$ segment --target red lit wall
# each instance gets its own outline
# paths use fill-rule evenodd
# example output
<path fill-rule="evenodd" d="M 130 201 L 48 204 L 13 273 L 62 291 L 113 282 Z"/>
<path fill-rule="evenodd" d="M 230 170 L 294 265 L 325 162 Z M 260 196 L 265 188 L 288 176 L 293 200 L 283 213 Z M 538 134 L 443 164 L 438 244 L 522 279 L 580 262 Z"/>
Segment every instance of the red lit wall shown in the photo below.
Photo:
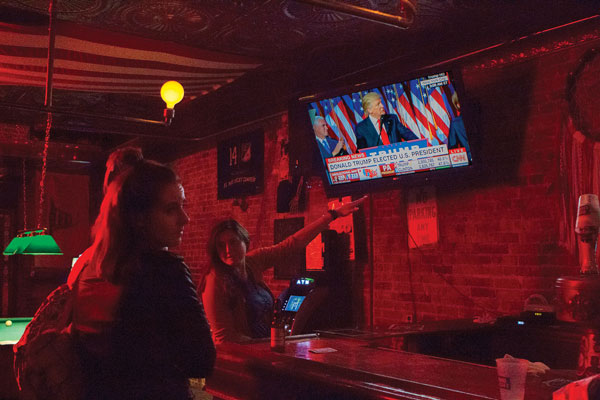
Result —
<path fill-rule="evenodd" d="M 478 134 L 482 142 L 479 151 L 484 164 L 484 179 L 437 188 L 439 243 L 435 246 L 408 251 L 406 227 L 406 189 L 372 194 L 373 209 L 365 206 L 367 225 L 372 212 L 373 228 L 374 323 L 378 326 L 387 326 L 416 316 L 417 320 L 444 319 L 519 313 L 528 296 L 539 292 L 552 302 L 554 282 L 558 276 L 578 273 L 577 256 L 561 244 L 559 159 L 562 135 L 572 133 L 565 128 L 567 117 L 564 92 L 567 77 L 587 48 L 600 45 L 597 30 L 583 34 L 563 33 L 561 37 L 551 36 L 544 40 L 526 40 L 465 60 L 463 70 L 465 89 L 477 115 Z M 216 201 L 216 143 L 206 141 L 204 149 L 193 155 L 180 159 L 175 164 L 183 179 L 192 220 L 185 234 L 181 250 L 198 280 L 208 262 L 204 246 L 212 221 L 233 216 L 247 227 L 251 235 L 252 247 L 273 244 L 273 219 L 299 215 L 276 213 L 276 190 L 278 182 L 279 149 L 276 136 L 286 129 L 286 118 L 276 117 L 259 125 L 265 131 L 265 193 L 248 197 L 249 208 L 244 212 L 230 200 Z M 354 265 L 354 306 L 358 322 L 368 322 L 370 309 L 370 267 L 366 261 Z M 326 209 L 326 200 L 319 178 L 310 179 L 308 194 L 308 211 L 301 214 L 309 220 L 318 216 Z M 272 269 L 266 279 L 277 294 L 286 283 L 282 281 L 272 281 Z M 250 131 L 255 127 L 247 127 L 233 135 Z"/>
<path fill-rule="evenodd" d="M 525 298 L 537 292 L 552 300 L 554 282 L 558 276 L 578 273 L 577 255 L 563 244 L 564 232 L 571 233 L 572 226 L 561 228 L 561 197 L 565 189 L 560 177 L 560 158 L 563 135 L 568 135 L 565 90 L 567 75 L 575 69 L 581 56 L 590 48 L 600 46 L 598 29 L 579 32 L 563 31 L 520 41 L 463 60 L 463 78 L 470 103 L 475 106 L 480 158 L 483 162 L 484 178 L 474 182 L 461 182 L 436 188 L 439 232 L 439 242 L 434 246 L 409 251 L 406 229 L 406 188 L 372 194 L 372 209 L 365 205 L 365 221 L 373 220 L 373 273 L 374 303 L 370 304 L 370 265 L 365 260 L 354 265 L 353 309 L 357 323 L 368 323 L 372 309 L 375 326 L 387 326 L 416 316 L 417 320 L 492 316 L 517 313 L 522 310 Z M 232 200 L 217 200 L 216 140 L 206 140 L 197 153 L 181 158 L 174 163 L 184 183 L 191 220 L 180 248 L 198 283 L 208 263 L 205 246 L 210 228 L 214 221 L 229 217 L 237 218 L 251 233 L 251 247 L 273 244 L 273 221 L 278 218 L 304 216 L 308 222 L 325 212 L 327 201 L 319 178 L 313 177 L 308 181 L 307 210 L 300 214 L 277 214 L 276 209 L 276 191 L 280 178 L 281 137 L 287 135 L 287 117 L 283 114 L 231 133 L 236 135 L 262 128 L 265 135 L 265 192 L 246 199 L 248 207 L 245 212 Z M 0 126 L 0 143 L 25 140 L 22 129 Z M 271 269 L 265 277 L 276 295 L 285 287 L 286 281 L 274 281 Z M 368 244 L 369 237 L 358 238 Z"/>

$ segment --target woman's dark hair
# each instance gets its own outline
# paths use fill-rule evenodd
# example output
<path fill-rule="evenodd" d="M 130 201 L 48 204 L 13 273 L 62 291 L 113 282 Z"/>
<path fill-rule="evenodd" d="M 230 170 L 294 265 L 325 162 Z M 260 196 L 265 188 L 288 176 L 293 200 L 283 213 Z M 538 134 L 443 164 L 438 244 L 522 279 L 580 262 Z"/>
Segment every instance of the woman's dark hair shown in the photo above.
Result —
<path fill-rule="evenodd" d="M 128 268 L 135 268 L 135 259 L 146 242 L 144 232 L 140 230 L 140 219 L 145 217 L 158 199 L 161 191 L 167 184 L 180 183 L 180 179 L 170 167 L 153 161 L 144 160 L 120 174 L 109 186 L 100 208 L 100 212 L 93 227 L 93 235 L 94 239 L 91 252 L 91 263 L 96 267 L 97 275 L 113 282 L 120 281 L 123 277 L 128 275 Z"/>
<path fill-rule="evenodd" d="M 227 219 L 218 223 L 212 228 L 207 247 L 208 252 L 211 262 L 211 267 L 227 267 L 220 259 L 217 248 L 217 239 L 220 234 L 226 231 L 233 231 L 245 244 L 247 249 L 249 248 L 250 240 L 249 233 L 240 223 L 233 219 Z"/>
<path fill-rule="evenodd" d="M 212 269 L 223 276 L 225 285 L 225 289 L 229 296 L 232 296 L 236 287 L 242 286 L 241 278 L 237 275 L 237 270 L 223 263 L 219 256 L 217 248 L 217 239 L 220 234 L 228 230 L 234 232 L 245 244 L 247 249 L 249 248 L 250 240 L 248 231 L 238 222 L 233 219 L 227 219 L 215 224 L 212 229 L 207 245 L 207 250 L 210 260 L 210 264 L 201 280 L 199 287 L 200 292 L 204 292 L 205 279 Z"/>
<path fill-rule="evenodd" d="M 114 151 L 110 154 L 106 163 L 106 171 L 103 186 L 103 192 L 106 193 L 108 187 L 113 180 L 122 172 L 128 168 L 132 167 L 143 160 L 142 150 L 137 147 L 124 147 Z"/>

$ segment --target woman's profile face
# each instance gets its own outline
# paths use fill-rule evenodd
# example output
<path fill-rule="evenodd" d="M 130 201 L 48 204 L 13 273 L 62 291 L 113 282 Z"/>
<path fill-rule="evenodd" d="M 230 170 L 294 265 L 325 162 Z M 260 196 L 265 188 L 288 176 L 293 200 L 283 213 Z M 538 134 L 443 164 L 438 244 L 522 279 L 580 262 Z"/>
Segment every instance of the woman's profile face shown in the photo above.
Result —
<path fill-rule="evenodd" d="M 167 247 L 177 247 L 181 242 L 184 226 L 189 222 L 189 218 L 184 209 L 185 196 L 182 185 L 178 183 L 166 184 L 159 193 L 159 196 L 156 202 L 149 212 L 146 219 L 143 223 L 147 236 L 148 244 L 150 248 L 157 249 Z"/>
<path fill-rule="evenodd" d="M 216 241 L 216 247 L 220 260 L 227 265 L 236 267 L 241 266 L 244 262 L 247 249 L 244 241 L 239 237 L 237 233 L 231 230 L 226 230 L 217 235 Z"/>

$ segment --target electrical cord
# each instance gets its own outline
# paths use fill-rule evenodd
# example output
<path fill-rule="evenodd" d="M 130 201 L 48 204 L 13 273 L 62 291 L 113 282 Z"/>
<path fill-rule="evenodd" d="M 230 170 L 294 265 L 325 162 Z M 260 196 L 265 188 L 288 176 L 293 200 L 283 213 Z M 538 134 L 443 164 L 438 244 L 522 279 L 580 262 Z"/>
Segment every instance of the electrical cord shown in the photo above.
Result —
<path fill-rule="evenodd" d="M 407 322 L 417 323 L 417 309 L 416 300 L 413 283 L 413 277 L 412 264 L 410 258 L 410 253 L 407 248 L 407 261 L 409 276 L 409 285 L 410 295 L 412 306 L 412 320 Z"/>

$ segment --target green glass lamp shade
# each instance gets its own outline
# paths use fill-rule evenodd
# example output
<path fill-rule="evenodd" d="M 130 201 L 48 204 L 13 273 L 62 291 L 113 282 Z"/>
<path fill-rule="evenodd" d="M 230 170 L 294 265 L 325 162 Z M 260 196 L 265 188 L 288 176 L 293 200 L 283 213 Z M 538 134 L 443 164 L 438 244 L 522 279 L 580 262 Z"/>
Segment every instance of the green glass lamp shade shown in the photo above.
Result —
<path fill-rule="evenodd" d="M 34 235 L 30 237 L 30 240 L 26 247 L 21 254 L 36 255 L 63 255 L 62 251 L 52 236 L 44 231 L 43 233 L 39 233 Z"/>
<path fill-rule="evenodd" d="M 12 240 L 3 252 L 4 255 L 13 255 L 17 254 L 30 255 L 63 255 L 62 251 L 51 235 L 47 233 L 47 228 L 39 229 L 39 230 L 19 232 L 16 237 Z"/>
<path fill-rule="evenodd" d="M 22 252 L 25 248 L 26 247 L 29 240 L 28 238 L 21 237 L 19 236 L 14 237 L 9 244 L 3 252 L 3 255 L 7 255 L 8 256 L 18 254 L 22 254 Z"/>

